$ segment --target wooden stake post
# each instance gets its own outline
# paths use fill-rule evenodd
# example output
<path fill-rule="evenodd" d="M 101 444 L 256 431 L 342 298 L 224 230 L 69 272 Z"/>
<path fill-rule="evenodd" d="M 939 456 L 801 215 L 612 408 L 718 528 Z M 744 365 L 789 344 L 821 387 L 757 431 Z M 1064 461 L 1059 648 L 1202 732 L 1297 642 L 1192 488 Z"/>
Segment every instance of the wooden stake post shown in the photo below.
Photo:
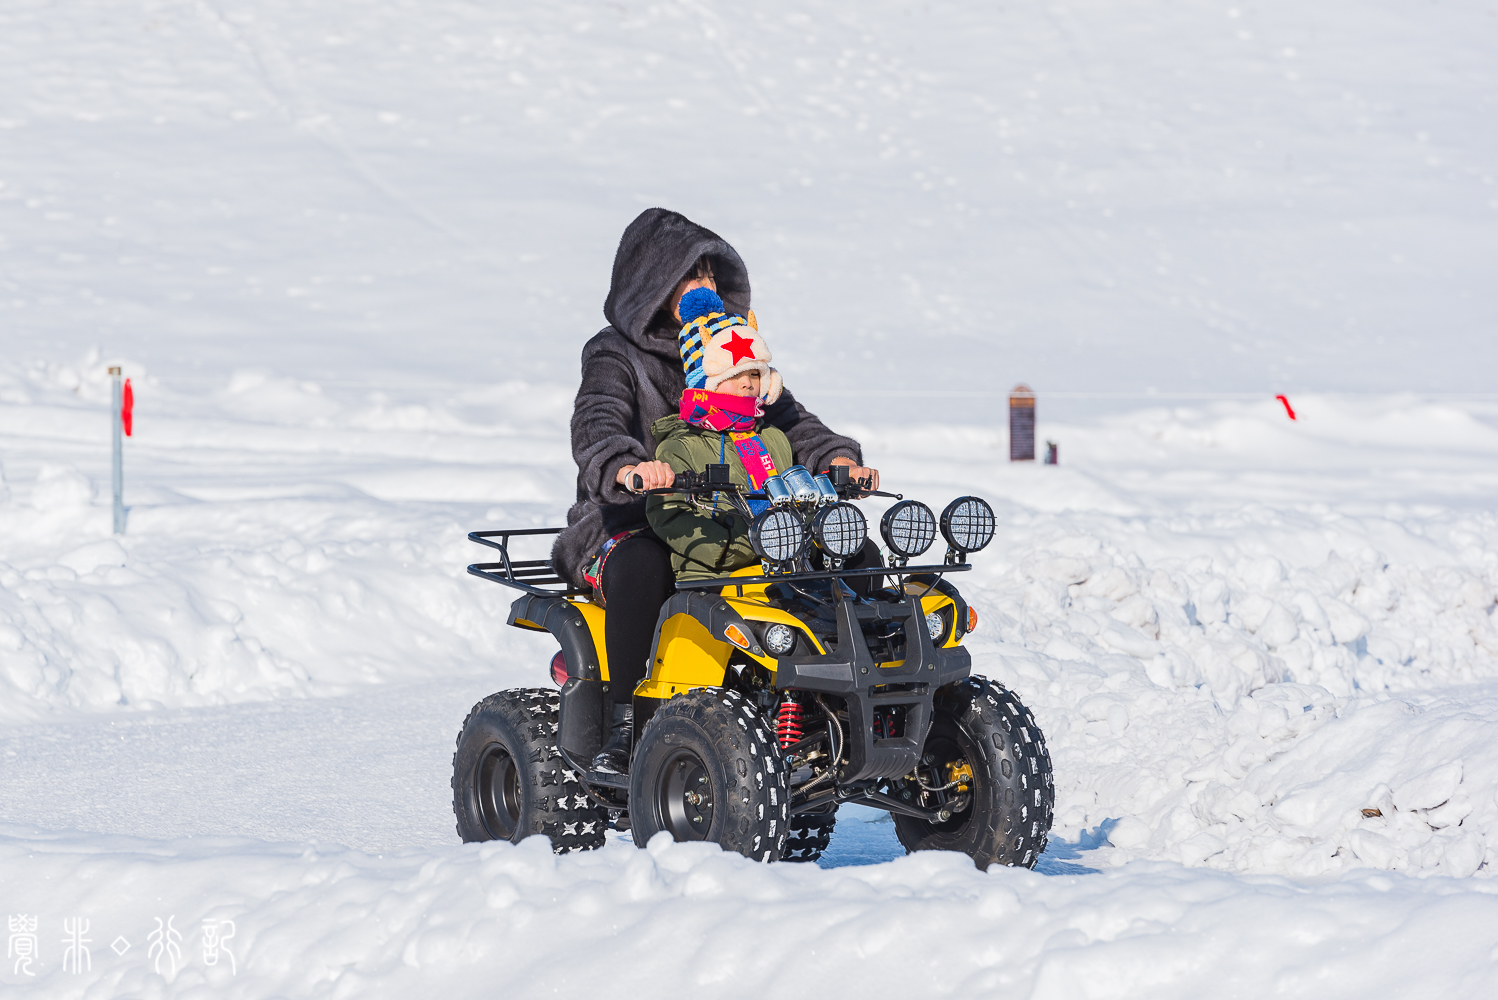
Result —
<path fill-rule="evenodd" d="M 113 528 L 114 534 L 123 534 L 125 530 L 125 515 L 123 501 L 122 441 L 123 433 L 123 401 L 121 375 L 121 367 L 113 366 L 108 369 L 112 382 L 112 403 L 111 414 L 112 442 Z"/>
<path fill-rule="evenodd" d="M 1010 394 L 1009 405 L 1010 461 L 1035 461 L 1035 395 L 1025 384 L 1018 384 Z"/>

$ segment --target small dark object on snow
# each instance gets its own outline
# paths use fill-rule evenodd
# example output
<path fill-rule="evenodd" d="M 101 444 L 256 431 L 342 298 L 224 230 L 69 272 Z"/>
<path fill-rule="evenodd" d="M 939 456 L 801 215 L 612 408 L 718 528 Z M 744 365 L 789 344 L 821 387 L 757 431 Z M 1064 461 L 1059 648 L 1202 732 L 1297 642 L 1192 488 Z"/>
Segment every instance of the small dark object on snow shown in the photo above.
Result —
<path fill-rule="evenodd" d="M 1371 818 L 1380 817 L 1383 815 L 1380 809 L 1375 807 L 1361 809 L 1362 816 L 1366 818 Z"/>
<path fill-rule="evenodd" d="M 1047 450 L 1044 463 L 1045 465 L 1059 465 L 1058 448 L 1058 444 L 1047 440 L 1046 444 Z"/>

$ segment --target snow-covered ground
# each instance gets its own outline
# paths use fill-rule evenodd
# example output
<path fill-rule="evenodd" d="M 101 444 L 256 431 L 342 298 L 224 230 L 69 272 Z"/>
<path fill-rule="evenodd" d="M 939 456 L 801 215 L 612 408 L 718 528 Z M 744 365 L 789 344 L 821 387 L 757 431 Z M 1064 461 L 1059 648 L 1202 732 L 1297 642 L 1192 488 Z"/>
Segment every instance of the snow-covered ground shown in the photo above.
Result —
<path fill-rule="evenodd" d="M 0 980 L 16 996 L 576 995 L 888 988 L 957 996 L 1490 996 L 1498 984 L 1498 491 L 1497 300 L 1486 274 L 1498 248 L 1495 4 L 1065 4 L 987 11 L 938 5 L 517 5 L 501 10 L 456 3 L 20 3 L 0 10 L 0 909 L 38 919 L 35 977 L 16 965 L 17 923 Z M 977 872 L 960 856 L 905 857 L 878 812 L 846 811 L 824 867 L 762 866 L 711 849 L 615 840 L 594 856 L 554 858 L 539 845 L 456 845 L 446 787 L 453 738 L 470 703 L 500 687 L 546 683 L 547 639 L 504 627 L 505 593 L 464 574 L 471 528 L 558 522 L 573 491 L 566 435 L 580 342 L 597 327 L 614 239 L 641 206 L 679 207 L 739 245 L 755 275 L 756 309 L 792 387 L 834 426 L 858 434 L 889 486 L 935 505 L 971 491 L 994 501 L 1001 532 L 961 584 L 983 618 L 970 643 L 979 670 L 1012 686 L 1036 710 L 1057 764 L 1057 833 L 1037 872 Z M 123 362 L 139 401 L 127 455 L 129 532 L 110 536 L 106 365 Z M 1061 443 L 1061 466 L 1009 465 L 1001 394 L 1022 378 L 1040 388 L 1040 436 Z M 65 970 L 64 920 L 90 920 L 91 967 Z M 148 954 L 156 917 L 182 932 L 180 968 Z M 212 966 L 204 944 L 234 931 Z"/>
<path fill-rule="evenodd" d="M 955 996 L 1022 987 L 1042 996 L 1092 995 L 1100 982 L 1127 993 L 1167 981 L 1185 997 L 1228 975 L 1247 997 L 1270 989 L 1347 996 L 1391 981 L 1461 996 L 1490 977 L 1498 835 L 1498 518 L 1482 504 L 1494 478 L 1498 407 L 1303 397 L 1293 424 L 1275 401 L 1140 411 L 1044 431 L 1066 442 L 1063 466 L 1009 466 L 993 428 L 859 427 L 891 485 L 938 503 L 969 490 L 994 499 L 1002 531 L 963 584 L 983 616 L 971 643 L 979 669 L 1012 685 L 1036 710 L 1057 760 L 1058 829 L 1040 873 L 975 873 L 963 859 L 906 859 L 878 813 L 848 811 L 827 864 L 873 868 L 765 872 L 738 858 L 674 848 L 645 857 L 620 840 L 596 858 L 552 860 L 534 849 L 455 846 L 447 789 L 451 741 L 468 706 L 493 688 L 545 682 L 548 641 L 503 626 L 504 592 L 462 574 L 474 525 L 547 522 L 566 505 L 565 393 L 512 384 L 397 406 L 284 379 L 246 379 L 188 395 L 142 378 L 139 435 L 130 441 L 130 532 L 110 539 L 101 378 L 79 382 L 61 370 L 10 374 L 3 409 L 10 496 L 0 511 L 6 728 L 0 742 L 7 907 L 58 921 L 74 913 L 139 943 L 159 911 L 200 936 L 202 920 L 234 920 L 244 980 L 203 964 L 199 936 L 171 990 L 408 995 L 418 981 L 469 991 L 499 972 L 566 993 L 600 987 L 613 957 L 650 941 L 677 940 L 685 951 L 639 964 L 629 975 L 753 996 L 763 984 L 750 943 L 774 941 L 787 921 L 825 933 L 825 946 L 787 956 L 778 968 L 798 978 L 856 981 L 892 925 L 919 928 L 916 954 L 954 953 L 924 970 Z M 137 948 L 115 958 L 95 948 L 101 996 L 163 988 Z M 562 940 L 581 915 L 611 929 L 598 965 L 577 965 L 539 942 Z M 57 933 L 37 996 L 66 984 Z M 1245 948 L 1222 945 L 1247 923 L 1260 927 Z"/>

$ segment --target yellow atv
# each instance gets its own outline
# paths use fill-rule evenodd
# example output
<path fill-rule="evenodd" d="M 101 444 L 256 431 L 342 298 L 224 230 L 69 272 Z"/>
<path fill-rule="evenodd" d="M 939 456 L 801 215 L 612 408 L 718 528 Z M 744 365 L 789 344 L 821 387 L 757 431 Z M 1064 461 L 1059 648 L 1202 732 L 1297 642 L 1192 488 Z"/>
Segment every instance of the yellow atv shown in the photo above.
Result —
<path fill-rule="evenodd" d="M 938 518 L 920 502 L 900 500 L 880 519 L 888 566 L 847 570 L 842 563 L 863 549 L 868 525 L 852 500 L 873 493 L 865 484 L 792 469 L 750 494 L 728 483 L 726 466 L 713 466 L 700 476 L 682 475 L 668 492 L 729 499 L 751 523 L 750 539 L 763 564 L 717 580 L 680 582 L 661 612 L 649 672 L 633 693 L 636 740 L 627 776 L 588 770 L 605 736 L 610 671 L 604 652 L 604 610 L 560 578 L 547 560 L 514 560 L 509 547 L 516 537 L 557 534 L 560 528 L 473 532 L 469 538 L 499 550 L 501 562 L 471 565 L 468 572 L 523 592 L 510 608 L 509 625 L 553 634 L 561 646 L 551 668 L 560 689 L 514 689 L 493 694 L 473 707 L 458 738 L 452 783 L 458 832 L 464 841 L 511 840 L 544 833 L 559 852 L 600 847 L 610 824 L 631 829 L 637 845 L 665 830 L 677 841 L 707 840 L 759 860 L 814 860 L 827 848 L 839 804 L 851 802 L 888 810 L 906 850 L 954 850 L 968 854 L 981 869 L 993 864 L 1033 866 L 1047 843 L 1054 796 L 1050 757 L 1033 716 L 1011 691 L 972 673 L 962 641 L 978 618 L 945 576 L 971 568 L 966 559 L 991 541 L 996 523 L 990 505 L 975 497 L 958 498 Z M 941 563 L 910 565 L 931 547 L 939 530 L 949 547 Z M 882 577 L 869 597 L 856 596 L 847 581 L 860 576 Z"/>

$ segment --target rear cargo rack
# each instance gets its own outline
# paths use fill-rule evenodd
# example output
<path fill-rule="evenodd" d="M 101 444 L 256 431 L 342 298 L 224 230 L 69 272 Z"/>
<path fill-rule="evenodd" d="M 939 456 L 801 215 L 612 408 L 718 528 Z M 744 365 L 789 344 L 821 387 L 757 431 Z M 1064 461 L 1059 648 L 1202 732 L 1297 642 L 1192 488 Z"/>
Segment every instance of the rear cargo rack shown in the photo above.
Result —
<path fill-rule="evenodd" d="M 558 527 L 550 528 L 510 529 L 490 531 L 475 531 L 468 534 L 470 540 L 497 550 L 500 554 L 502 562 L 471 564 L 466 569 L 471 574 L 533 595 L 564 597 L 589 593 L 587 589 L 574 587 L 557 573 L 550 559 L 514 560 L 508 550 L 511 537 L 524 536 L 557 535 L 565 529 Z"/>

